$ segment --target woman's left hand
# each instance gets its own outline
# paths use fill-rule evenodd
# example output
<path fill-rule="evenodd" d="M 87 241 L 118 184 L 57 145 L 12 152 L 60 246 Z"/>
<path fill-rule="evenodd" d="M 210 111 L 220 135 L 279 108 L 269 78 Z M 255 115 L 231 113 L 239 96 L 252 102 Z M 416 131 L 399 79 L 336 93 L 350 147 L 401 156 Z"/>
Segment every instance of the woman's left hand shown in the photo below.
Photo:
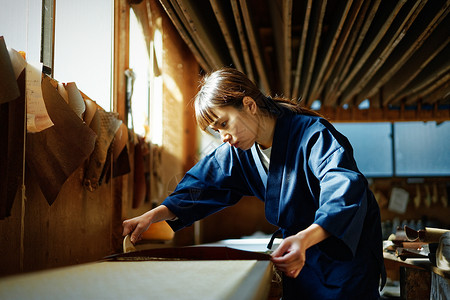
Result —
<path fill-rule="evenodd" d="M 295 235 L 284 239 L 277 249 L 272 253 L 272 258 L 271 260 L 274 264 L 280 271 L 284 272 L 286 276 L 296 278 L 299 274 L 305 263 L 305 256 L 306 248 L 299 236 Z"/>
<path fill-rule="evenodd" d="M 310 247 L 322 241 L 331 235 L 318 224 L 312 224 L 307 228 L 299 232 L 295 235 L 289 237 L 283 240 L 279 247 L 272 253 L 272 261 L 277 268 L 289 277 L 296 278 L 299 274 L 305 263 L 306 257 L 306 250 Z"/>

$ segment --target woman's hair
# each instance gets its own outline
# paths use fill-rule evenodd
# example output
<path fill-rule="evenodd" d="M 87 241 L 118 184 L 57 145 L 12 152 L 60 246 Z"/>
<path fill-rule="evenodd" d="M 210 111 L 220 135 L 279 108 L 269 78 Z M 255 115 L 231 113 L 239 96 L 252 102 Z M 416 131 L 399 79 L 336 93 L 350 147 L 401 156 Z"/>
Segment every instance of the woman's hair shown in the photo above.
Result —
<path fill-rule="evenodd" d="M 269 109 L 270 103 L 274 106 L 283 106 L 297 113 L 306 115 L 321 116 L 317 112 L 301 106 L 287 99 L 279 97 L 270 98 L 265 96 L 253 82 L 243 73 L 233 68 L 226 67 L 215 71 L 205 76 L 202 80 L 200 86 L 200 90 L 196 96 L 194 101 L 196 118 L 197 123 L 204 132 L 209 125 L 217 119 L 217 116 L 213 110 L 218 107 L 231 106 L 237 109 L 242 109 L 244 96 L 248 96 L 255 100 L 256 104 L 262 109 L 266 109 L 268 114 L 276 115 L 273 109 Z"/>

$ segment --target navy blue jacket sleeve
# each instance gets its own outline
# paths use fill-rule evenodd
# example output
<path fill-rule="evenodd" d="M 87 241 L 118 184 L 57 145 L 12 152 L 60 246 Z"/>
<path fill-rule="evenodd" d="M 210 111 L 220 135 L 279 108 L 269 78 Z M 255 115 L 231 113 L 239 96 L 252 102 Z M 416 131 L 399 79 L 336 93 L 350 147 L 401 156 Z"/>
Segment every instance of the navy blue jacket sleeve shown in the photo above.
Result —
<path fill-rule="evenodd" d="M 165 199 L 162 204 L 164 205 L 177 216 L 176 221 L 167 221 L 174 231 L 178 230 L 190 225 L 196 221 L 201 219 L 228 206 L 235 204 L 245 195 L 251 195 L 237 159 L 236 153 L 229 145 L 223 144 L 212 153 L 202 159 L 190 170 L 186 174 L 177 186 L 174 192 Z"/>
<path fill-rule="evenodd" d="M 368 191 L 367 182 L 363 175 L 359 172 L 353 157 L 353 151 L 346 138 L 335 132 L 325 129 L 318 133 L 319 136 L 311 147 L 309 162 L 310 168 L 320 183 L 320 190 L 319 207 L 315 214 L 315 223 L 321 226 L 332 235 L 331 239 L 323 244 L 335 249 L 331 251 L 340 251 L 345 254 L 346 250 L 341 248 L 344 244 L 351 252 L 351 256 L 355 255 L 361 235 L 367 211 Z M 337 241 L 334 245 L 331 241 Z"/>

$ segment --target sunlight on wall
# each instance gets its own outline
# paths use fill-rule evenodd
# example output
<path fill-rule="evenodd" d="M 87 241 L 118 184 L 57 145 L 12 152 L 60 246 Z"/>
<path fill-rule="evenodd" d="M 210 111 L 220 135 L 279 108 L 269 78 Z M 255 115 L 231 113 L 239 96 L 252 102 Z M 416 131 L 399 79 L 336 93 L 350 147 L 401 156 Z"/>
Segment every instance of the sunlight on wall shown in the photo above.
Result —
<path fill-rule="evenodd" d="M 177 84 L 174 79 L 166 74 L 163 75 L 164 81 L 164 85 L 172 98 L 178 102 L 181 103 L 183 100 L 183 95 Z"/>
<path fill-rule="evenodd" d="M 129 66 L 133 71 L 135 78 L 133 89 L 133 93 L 131 101 L 132 119 L 129 117 L 129 127 L 134 126 L 134 130 L 138 135 L 147 137 L 148 131 L 149 101 L 149 86 L 150 78 L 149 74 L 150 66 L 150 58 L 142 28 L 139 24 L 134 11 L 130 8 L 130 30 L 129 47 L 130 51 L 129 58 Z"/>
<path fill-rule="evenodd" d="M 161 145 L 163 141 L 163 81 L 161 73 L 157 74 L 153 74 L 156 72 L 152 72 L 153 76 L 151 80 L 150 107 L 150 138 L 153 144 Z M 151 52 L 151 59 L 152 63 L 157 63 L 159 66 L 153 66 L 154 71 L 157 68 L 161 70 L 162 66 L 163 54 L 162 33 L 157 29 L 155 31 L 153 42 L 151 46 L 155 50 Z"/>

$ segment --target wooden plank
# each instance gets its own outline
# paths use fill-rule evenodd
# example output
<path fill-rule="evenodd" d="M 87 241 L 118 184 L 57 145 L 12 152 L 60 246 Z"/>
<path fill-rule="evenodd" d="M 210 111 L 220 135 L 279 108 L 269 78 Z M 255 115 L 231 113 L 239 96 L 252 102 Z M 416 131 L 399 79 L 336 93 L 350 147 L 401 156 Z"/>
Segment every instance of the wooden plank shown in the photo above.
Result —
<path fill-rule="evenodd" d="M 423 45 L 420 49 L 415 52 L 403 65 L 391 79 L 390 81 L 386 82 L 384 86 L 385 94 L 383 105 L 399 103 L 401 97 L 398 96 L 410 82 L 414 80 L 427 65 L 442 51 L 449 51 L 448 46 L 450 42 L 450 35 L 442 35 L 447 31 L 448 34 L 448 27 L 442 26 L 437 29 Z M 442 37 L 447 36 L 447 37 L 443 42 Z"/>
<path fill-rule="evenodd" d="M 414 268 L 406 267 L 400 267 L 400 279 L 401 295 L 403 299 L 429 299 L 431 291 L 431 273 L 426 270 L 422 270 Z"/>
<path fill-rule="evenodd" d="M 202 68 L 207 72 L 213 69 L 211 65 L 206 59 L 200 51 L 195 43 L 187 29 L 184 25 L 183 21 L 180 19 L 179 15 L 175 10 L 171 3 L 171 0 L 159 0 L 177 30 L 182 38 L 188 46 L 192 53 L 199 63 Z"/>
<path fill-rule="evenodd" d="M 448 80 L 443 82 L 443 84 L 439 87 L 435 88 L 429 95 L 424 96 L 425 100 L 426 103 L 437 104 L 440 102 L 445 102 L 447 97 L 447 102 L 450 95 L 450 80 Z"/>
<path fill-rule="evenodd" d="M 283 9 L 284 29 L 285 35 L 284 33 L 285 56 L 285 71 L 286 81 L 284 87 L 284 92 L 288 98 L 290 96 L 290 91 L 292 79 L 292 14 L 293 0 L 283 0 Z"/>
<path fill-rule="evenodd" d="M 379 87 L 378 80 L 381 80 L 383 70 L 382 68 L 389 59 L 391 54 L 393 53 L 396 48 L 403 40 L 408 31 L 426 3 L 426 1 L 417 0 L 414 6 L 409 10 L 408 15 L 404 18 L 402 23 L 398 28 L 396 32 L 385 47 L 382 43 L 383 49 L 381 53 L 367 71 L 364 76 L 360 79 L 359 83 L 353 91 L 353 96 L 359 93 L 355 102 L 358 103 L 371 96 L 371 91 L 370 93 L 371 85 L 376 91 Z M 395 65 L 401 63 L 393 61 L 390 65 L 386 64 L 386 70 L 395 69 Z M 390 27 L 394 28 L 394 24 Z"/>
<path fill-rule="evenodd" d="M 203 4 L 199 1 L 179 0 L 171 0 L 174 7 L 178 4 L 179 7 L 187 22 L 186 27 L 191 29 L 189 31 L 193 39 L 203 55 L 207 60 L 211 62 L 211 65 L 214 69 L 222 67 L 227 64 L 227 54 L 222 51 L 226 47 L 221 39 L 220 30 L 215 25 L 213 21 L 209 22 L 208 17 L 208 8 L 204 4 L 201 8 L 197 5 Z"/>
<path fill-rule="evenodd" d="M 369 57 L 385 35 L 389 29 L 395 18 L 400 10 L 406 2 L 406 0 L 401 0 L 403 1 L 398 1 L 396 5 L 388 15 L 386 20 L 373 19 L 372 23 L 376 22 L 374 21 L 383 22 L 379 28 L 375 26 L 373 27 L 377 28 L 374 38 L 371 38 L 369 43 L 363 48 L 364 45 L 360 45 L 363 52 L 362 54 L 356 62 L 351 68 L 349 66 L 350 73 L 345 75 L 343 82 L 340 84 L 338 86 L 335 97 L 340 97 L 347 88 L 358 73 L 359 73 Z M 344 102 L 342 104 L 348 103 L 351 98 L 346 99 L 343 99 Z M 383 5 L 378 7 L 383 8 Z"/>
<path fill-rule="evenodd" d="M 239 40 L 237 37 L 237 32 L 236 25 L 233 21 L 233 15 L 231 6 L 232 5 L 225 1 L 214 0 L 210 0 L 211 5 L 223 35 L 229 51 L 234 64 L 239 71 L 243 72 L 245 71 L 243 66 L 242 57 L 242 52 L 240 51 Z"/>
<path fill-rule="evenodd" d="M 365 37 L 380 5 L 381 0 L 377 0 L 372 3 L 371 1 L 364 1 L 364 6 L 358 16 L 358 23 L 352 31 L 352 36 L 349 41 L 348 45 L 346 45 L 344 53 L 340 59 L 340 61 L 336 70 L 332 75 L 331 83 L 327 86 L 323 100 L 325 105 L 335 105 L 339 96 L 338 92 L 338 88 L 342 83 L 345 77 L 344 74 L 347 74 Z"/>
<path fill-rule="evenodd" d="M 406 62 L 424 43 L 430 36 L 443 19 L 448 15 L 450 3 L 449 1 L 446 5 L 441 7 L 438 13 L 434 13 L 431 21 L 423 27 L 417 26 L 409 31 L 415 30 L 412 32 L 407 32 L 410 39 L 402 43 L 403 47 L 397 50 L 381 69 L 379 73 L 372 80 L 373 84 L 363 90 L 362 94 L 367 94 L 369 97 L 376 92 L 378 88 L 390 80 L 391 80 L 394 75 Z M 423 19 L 429 17 L 429 11 L 423 11 L 421 18 Z M 448 27 L 443 37 L 449 37 Z M 387 97 L 385 105 L 387 104 L 391 97 Z M 438 49 L 442 46 L 438 44 Z M 422 10 L 422 8 L 419 7 L 418 9 Z M 414 63 L 417 64 L 416 60 Z"/>
<path fill-rule="evenodd" d="M 351 35 L 352 31 L 357 32 L 359 27 L 355 26 L 356 20 L 362 6 L 363 6 L 364 0 L 357 0 L 352 6 L 349 16 L 346 20 L 342 32 L 343 33 L 340 37 L 338 41 L 334 51 L 331 57 L 331 60 L 326 68 L 325 73 L 322 80 L 319 82 L 318 91 L 323 93 L 324 88 L 330 78 L 331 75 L 335 69 L 337 62 L 338 64 L 339 59 L 344 59 L 341 55 L 345 51 L 344 47 L 347 43 L 348 40 Z M 322 96 L 322 103 L 325 103 L 325 100 Z M 350 47 L 347 49 L 351 49 Z"/>
<path fill-rule="evenodd" d="M 245 26 L 246 31 L 249 41 L 250 48 L 252 52 L 257 72 L 258 72 L 259 82 L 264 93 L 270 94 L 271 89 L 269 83 L 261 49 L 261 44 L 259 40 L 259 37 L 256 31 L 255 25 L 247 5 L 247 0 L 240 0 L 240 5 Z"/>
<path fill-rule="evenodd" d="M 102 185 L 95 192 L 89 192 L 83 187 L 82 180 L 84 173 L 83 168 L 79 168 L 71 175 L 63 186 L 55 202 L 50 207 L 41 192 L 36 180 L 35 174 L 28 174 L 26 180 L 26 196 L 27 200 L 25 210 L 24 271 L 26 272 L 58 267 L 98 260 L 99 258 L 112 253 L 111 244 L 111 232 L 113 204 L 112 198 L 111 183 Z M 89 247 L 91 241 L 95 241 L 95 247 Z"/>
<path fill-rule="evenodd" d="M 328 65 L 334 50 L 343 28 L 344 24 L 353 1 L 349 0 L 342 3 L 345 3 L 340 6 L 338 1 L 338 10 L 334 13 L 338 16 L 330 27 L 331 27 L 327 37 L 324 43 L 323 47 L 321 47 L 323 55 L 317 61 L 315 68 L 312 85 L 308 98 L 317 99 L 320 95 L 320 91 L 318 88 L 322 81 L 324 75 L 325 69 L 329 67 Z"/>
<path fill-rule="evenodd" d="M 275 65 L 277 66 L 278 76 L 280 78 L 281 86 L 281 91 L 282 95 L 285 91 L 284 88 L 286 80 L 285 71 L 284 58 L 285 60 L 285 43 L 284 45 L 285 36 L 283 20 L 282 1 L 284 0 L 276 0 L 272 1 L 268 1 L 269 7 L 270 17 L 273 29 L 273 34 L 275 47 Z"/>
<path fill-rule="evenodd" d="M 239 37 L 241 47 L 244 59 L 245 67 L 245 72 L 248 77 L 253 81 L 255 81 L 255 78 L 252 65 L 250 58 L 247 39 L 245 32 L 244 26 L 242 22 L 241 12 L 239 7 L 238 0 L 231 0 L 231 2 L 234 18 L 236 25 Z"/>
<path fill-rule="evenodd" d="M 281 93 L 288 97 L 290 93 L 291 73 L 291 49 L 292 39 L 291 41 L 292 33 L 292 0 L 280 0 L 278 1 L 269 1 L 269 6 L 274 32 L 273 34 L 275 38 L 275 48 L 277 56 L 277 63 L 279 70 L 281 85 L 282 88 Z"/>
<path fill-rule="evenodd" d="M 422 99 L 426 98 L 426 96 L 432 93 L 442 85 L 446 83 L 450 80 L 450 68 L 448 65 L 446 69 L 445 68 L 445 72 L 441 77 L 435 76 L 437 75 L 431 76 L 433 79 L 425 82 L 429 84 L 427 86 L 423 86 L 422 89 L 415 88 L 414 90 L 419 90 L 414 94 L 411 93 L 408 97 L 414 96 L 413 100 L 414 99 Z M 408 101 L 411 102 L 416 102 L 416 100 L 412 101 Z M 406 104 L 411 104 L 407 102 Z"/>
<path fill-rule="evenodd" d="M 22 191 L 26 190 L 24 184 L 15 197 L 11 211 L 11 215 L 3 220 L 0 220 L 0 231 L 2 239 L 2 247 L 0 247 L 0 263 L 2 267 L 0 269 L 0 276 L 5 276 L 25 271 L 23 262 L 24 258 L 24 217 L 26 210 L 25 194 L 22 198 Z"/>
<path fill-rule="evenodd" d="M 400 99 L 409 98 L 414 98 L 416 94 L 434 84 L 435 87 L 440 86 L 436 83 L 440 78 L 450 71 L 450 61 L 448 58 L 448 50 L 449 46 L 448 46 L 440 52 L 408 85 L 396 96 Z M 410 99 L 407 103 L 411 103 Z"/>
<path fill-rule="evenodd" d="M 322 24 L 325 13 L 326 8 L 327 0 L 323 0 L 314 3 L 317 4 L 313 8 L 313 13 L 311 21 L 312 23 L 310 28 L 311 32 L 310 36 L 312 37 L 308 49 L 308 54 L 305 61 L 309 63 L 306 69 L 306 77 L 302 86 L 303 93 L 304 97 L 304 105 L 308 106 L 309 102 L 312 102 L 307 97 L 310 87 L 311 78 L 313 73 L 317 52 L 322 31 Z"/>
<path fill-rule="evenodd" d="M 357 110 L 355 114 L 353 109 L 344 109 L 341 107 L 321 107 L 319 113 L 325 116 L 329 120 L 333 122 L 377 122 L 422 121 L 431 121 L 442 122 L 450 120 L 450 109 L 441 109 L 434 111 L 422 110 L 420 114 L 412 110 L 407 114 L 401 115 L 401 110 L 397 109 L 388 109 L 385 107 L 381 108 L 377 107 L 371 107 L 366 110 Z M 434 216 L 441 214 L 448 214 L 448 212 L 441 209 L 428 213 Z M 388 210 L 381 212 L 385 219 L 389 219 L 392 216 L 389 216 L 390 212 Z M 446 216 L 441 216 L 445 219 Z"/>
<path fill-rule="evenodd" d="M 114 49 L 113 58 L 114 56 L 113 65 L 113 111 L 118 112 L 121 120 L 126 121 L 126 82 L 124 78 L 124 72 L 129 66 L 129 6 L 127 1 L 123 0 L 114 0 Z"/>
<path fill-rule="evenodd" d="M 305 15 L 303 24 L 303 28 L 301 38 L 298 57 L 296 66 L 294 79 L 293 83 L 292 94 L 291 94 L 293 98 L 298 98 L 299 95 L 300 81 L 302 78 L 301 73 L 302 75 L 302 69 L 307 39 L 307 35 L 308 31 L 310 16 L 311 14 L 312 0 L 307 0 L 306 7 Z"/>
<path fill-rule="evenodd" d="M 348 103 L 348 100 L 357 96 L 355 100 L 357 104 L 369 96 L 363 90 L 376 73 L 381 67 L 403 38 L 410 27 L 411 26 L 421 10 L 423 2 L 416 0 L 415 3 L 406 3 L 411 6 L 406 12 L 406 16 L 403 18 L 401 14 L 405 11 L 400 11 L 397 17 L 401 21 L 398 26 L 395 20 L 391 25 L 389 31 L 395 30 L 391 37 L 387 35 L 375 49 L 367 62 L 360 71 L 361 76 L 357 76 L 356 81 L 352 81 L 352 86 L 343 93 L 343 97 L 344 101 L 343 104 Z M 403 9 L 408 9 L 405 5 Z"/>
<path fill-rule="evenodd" d="M 450 62 L 448 59 L 448 54 L 442 51 L 411 83 L 407 86 L 399 96 L 399 97 L 404 98 L 416 98 L 421 95 L 423 95 L 426 91 L 431 92 L 429 89 L 433 89 L 439 87 L 448 78 L 450 71 Z M 410 100 L 406 103 L 409 104 L 415 100 Z M 446 56 L 448 60 L 444 60 Z"/>

